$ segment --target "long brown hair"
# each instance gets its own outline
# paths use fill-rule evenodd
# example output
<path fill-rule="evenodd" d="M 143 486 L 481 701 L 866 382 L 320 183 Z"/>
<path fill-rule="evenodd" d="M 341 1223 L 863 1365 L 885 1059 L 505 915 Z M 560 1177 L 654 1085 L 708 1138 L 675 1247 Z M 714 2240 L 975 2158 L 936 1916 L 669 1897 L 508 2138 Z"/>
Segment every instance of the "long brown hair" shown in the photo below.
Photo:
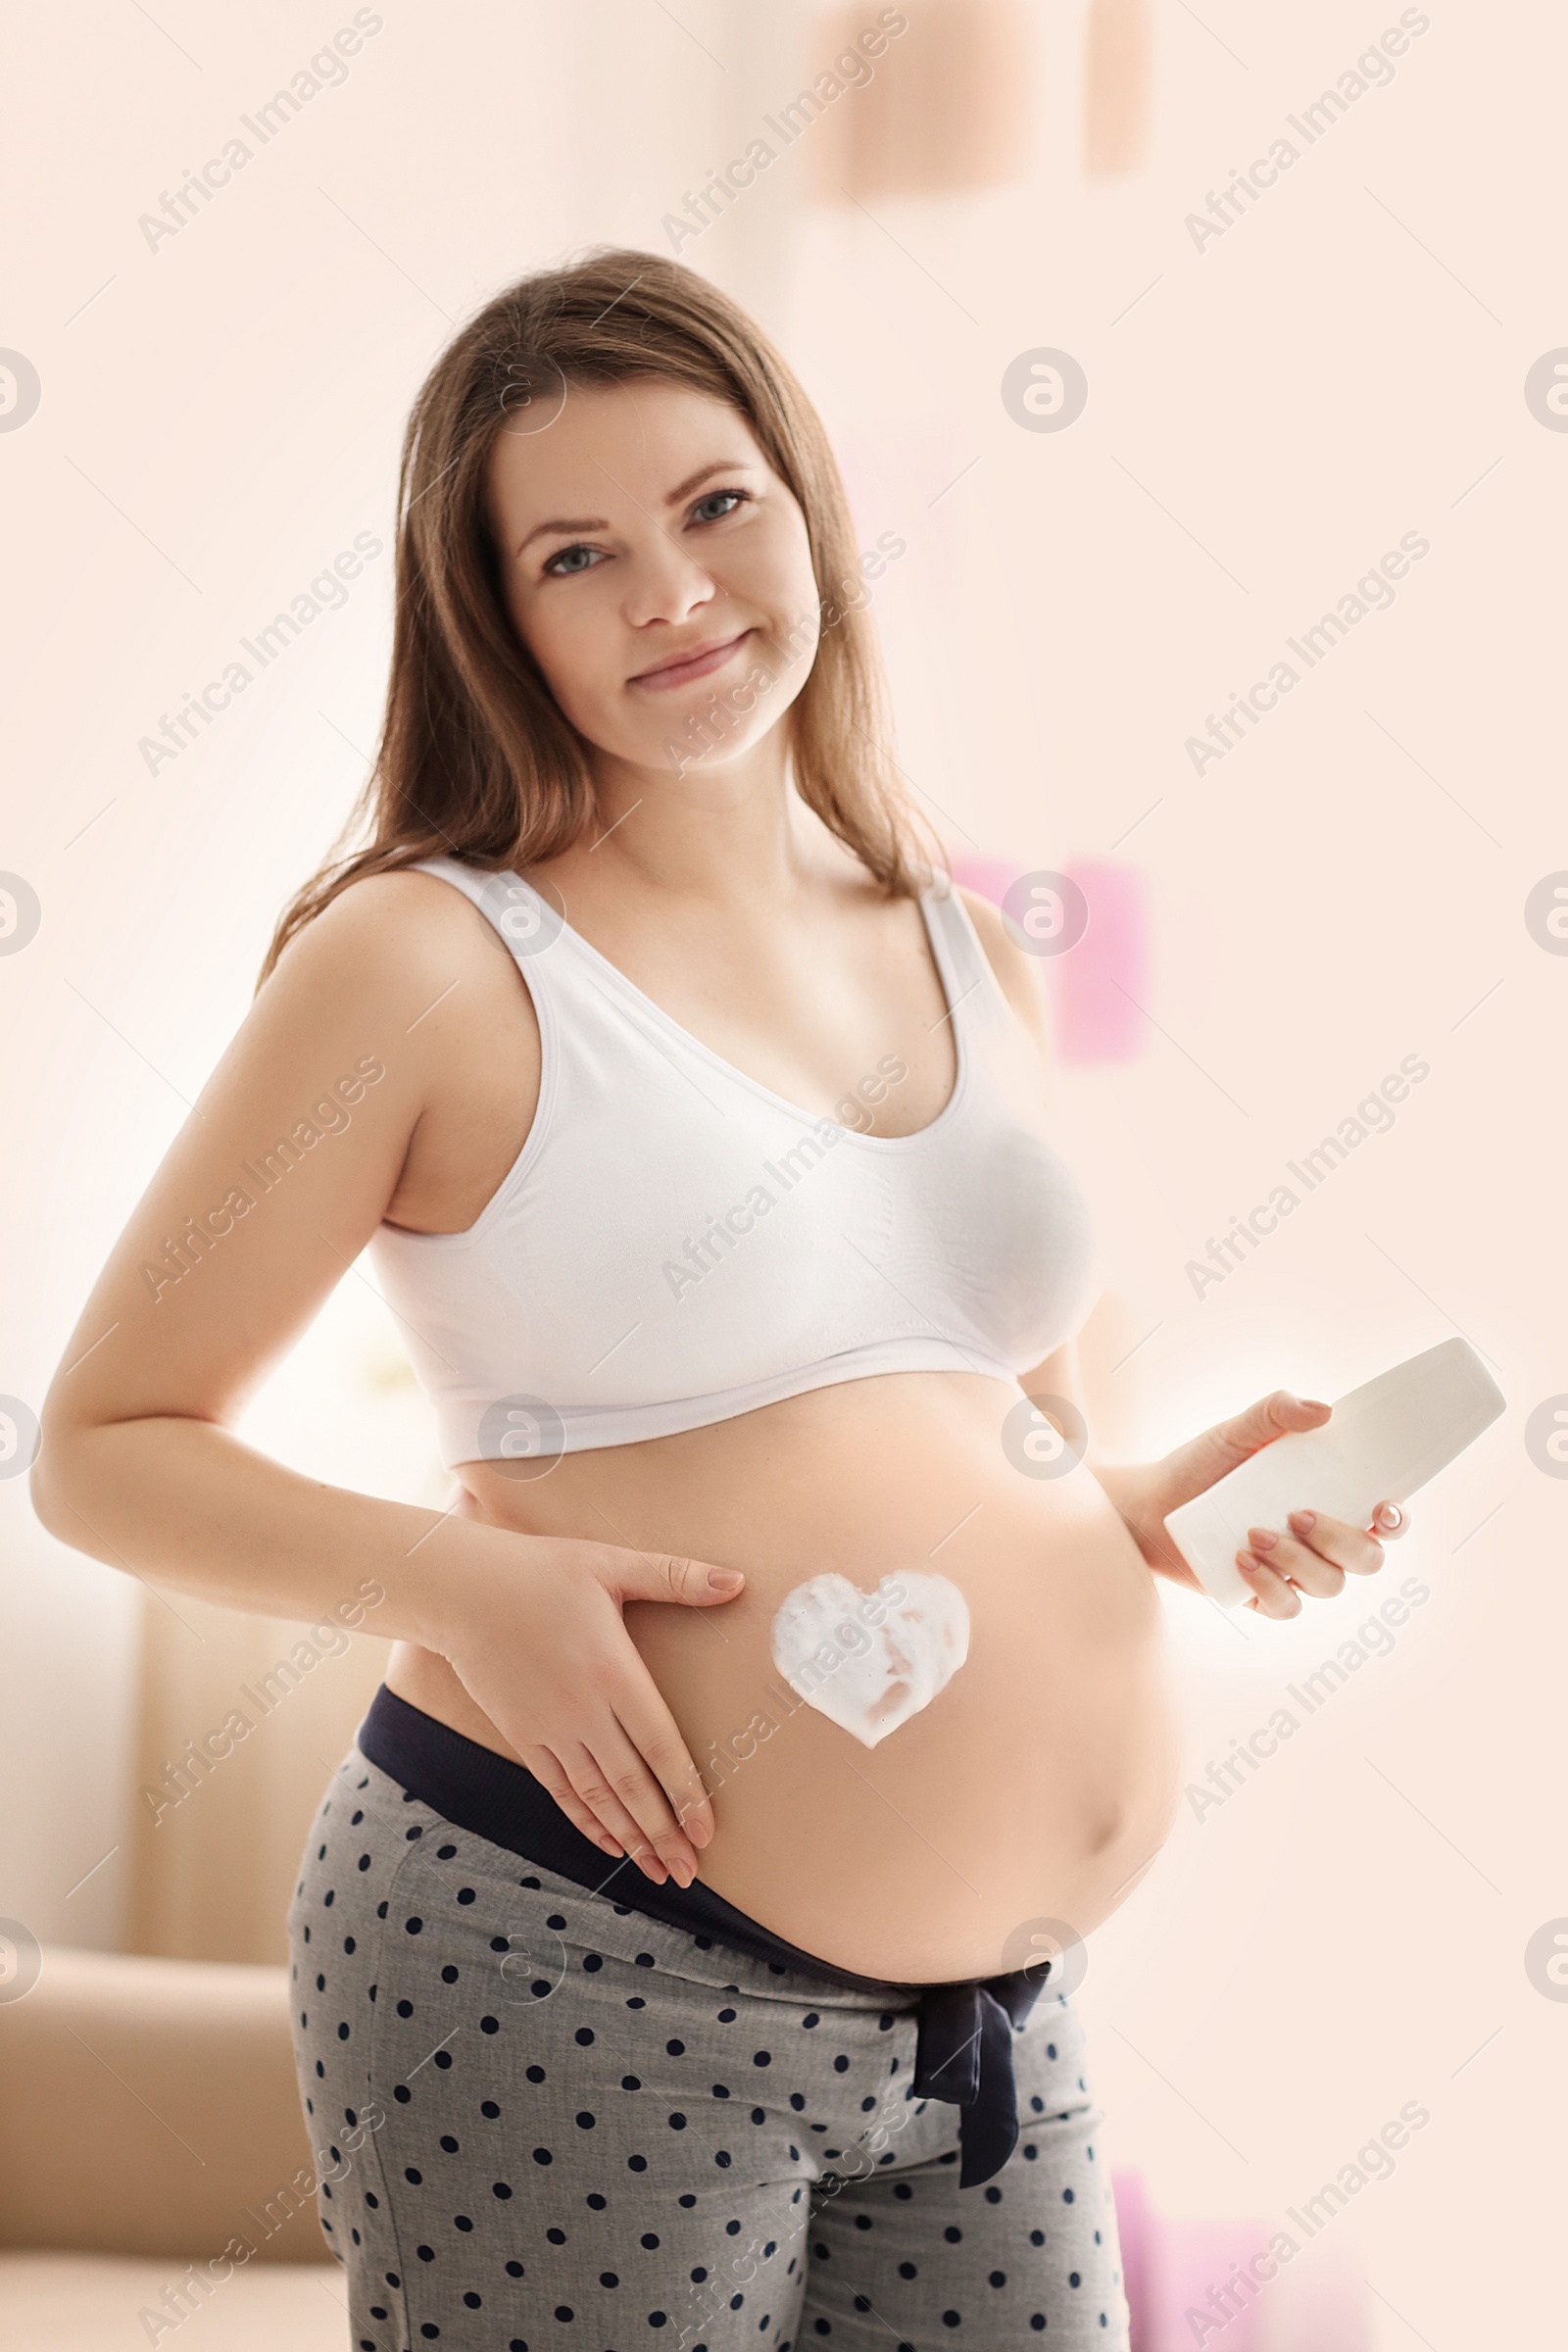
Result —
<path fill-rule="evenodd" d="M 534 273 L 495 297 L 457 336 L 431 369 L 411 413 L 401 460 L 393 650 L 376 761 L 325 863 L 284 908 L 258 979 L 260 988 L 290 939 L 354 880 L 444 853 L 490 870 L 514 869 L 560 855 L 594 821 L 594 798 L 586 752 L 506 614 L 484 494 L 494 433 L 535 401 L 544 416 L 570 386 L 661 377 L 721 399 L 745 415 L 769 465 L 795 496 L 804 515 L 824 622 L 811 670 L 790 710 L 795 783 L 803 799 L 892 896 L 914 896 L 930 874 L 925 844 L 942 853 L 905 796 L 892 753 L 885 680 L 865 603 L 851 512 L 823 424 L 789 367 L 752 319 L 720 290 L 677 261 L 633 249 L 602 248 L 569 266 Z M 344 855 L 344 846 L 368 829 L 368 843 Z"/>

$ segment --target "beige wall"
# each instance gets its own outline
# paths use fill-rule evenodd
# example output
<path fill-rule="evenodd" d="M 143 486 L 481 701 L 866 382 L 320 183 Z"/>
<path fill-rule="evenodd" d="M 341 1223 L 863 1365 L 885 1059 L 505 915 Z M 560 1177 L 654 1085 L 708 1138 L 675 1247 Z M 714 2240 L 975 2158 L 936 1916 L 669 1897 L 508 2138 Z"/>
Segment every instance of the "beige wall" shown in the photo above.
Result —
<path fill-rule="evenodd" d="M 1063 1102 L 1100 1205 L 1128 1342 L 1126 1424 L 1158 1447 L 1279 1381 L 1326 1396 L 1459 1328 L 1494 1359 L 1511 1412 L 1426 1498 L 1387 1575 L 1428 1588 L 1396 1639 L 1222 1806 L 1185 1816 L 1144 1888 L 1095 1939 L 1085 1991 L 1114 2161 L 1141 2164 L 1166 2208 L 1283 2217 L 1412 2099 L 1432 2120 L 1338 2221 L 1378 2293 L 1379 2348 L 1543 2341 L 1558 2297 L 1535 2269 L 1564 2187 L 1554 2102 L 1568 2014 L 1526 1976 L 1528 1938 L 1567 1909 L 1558 1754 L 1565 1486 L 1533 1465 L 1521 1438 L 1531 1408 L 1567 1388 L 1561 1240 L 1563 960 L 1526 931 L 1527 892 L 1568 860 L 1559 775 L 1560 561 L 1568 442 L 1526 409 L 1526 369 L 1568 337 L 1558 252 L 1564 21 L 1537 1 L 1502 18 L 1434 5 L 1388 87 L 1372 88 L 1310 146 L 1286 125 L 1400 16 L 1398 7 L 1157 7 L 1151 160 L 1130 177 L 1084 175 L 1084 9 L 1042 0 L 1029 178 L 980 195 L 826 202 L 808 141 L 682 257 L 738 292 L 781 339 L 830 422 L 867 537 L 895 528 L 909 545 L 878 594 L 907 770 L 951 832 L 1032 867 L 1110 853 L 1144 867 L 1154 916 L 1147 1051 L 1128 1065 L 1066 1072 Z M 385 556 L 181 757 L 149 772 L 136 745 L 355 536 L 388 534 L 396 442 L 412 389 L 454 319 L 512 271 L 603 237 L 662 248 L 662 218 L 817 60 L 805 13 L 776 5 L 387 5 L 342 87 L 324 91 L 174 238 L 150 251 L 136 222 L 354 13 L 295 4 L 228 14 L 167 1 L 28 18 L 14 33 L 13 183 L 33 197 L 0 336 L 39 368 L 43 405 L 0 449 L 8 535 L 3 638 L 22 690 L 7 751 L 1 866 L 29 877 L 46 911 L 37 941 L 0 968 L 8 1104 L 3 1391 L 37 1399 L 103 1253 L 236 1022 L 276 906 L 325 846 L 363 771 L 387 640 Z M 40 1534 L 17 1483 L 1 1484 L 6 1911 L 74 1942 L 209 1950 L 192 1887 L 223 1885 L 243 1947 L 261 1949 L 312 1805 L 377 1666 L 373 1648 L 328 1664 L 171 1821 L 142 1824 L 141 1596 Z M 423 1495 L 437 1475 L 417 1403 L 387 1380 L 382 1310 L 353 1276 L 261 1402 L 246 1434 L 344 1484 Z M 1367 1614 L 1360 1592 L 1281 1628 L 1170 1603 L 1196 1782 Z M 1186 1266 L 1406 1054 L 1431 1063 L 1392 1133 L 1373 1138 L 1235 1273 L 1198 1298 Z M 1431 552 L 1241 746 L 1198 775 L 1183 744 L 1410 530 Z M 150 1603 L 148 1683 L 172 1735 L 205 1730 L 214 1695 L 295 1636 Z M 1089 374 L 1088 410 L 1062 434 L 1021 431 L 998 395 L 1006 365 L 1039 345 L 1070 350 Z M 1284 130 L 1302 152 L 1253 210 L 1199 251 L 1185 219 Z"/>

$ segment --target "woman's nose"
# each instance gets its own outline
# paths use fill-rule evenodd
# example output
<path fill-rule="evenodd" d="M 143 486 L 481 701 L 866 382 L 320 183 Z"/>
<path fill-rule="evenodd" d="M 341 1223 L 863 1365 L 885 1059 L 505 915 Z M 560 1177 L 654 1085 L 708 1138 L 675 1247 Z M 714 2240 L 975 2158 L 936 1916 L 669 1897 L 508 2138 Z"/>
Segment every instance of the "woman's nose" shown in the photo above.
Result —
<path fill-rule="evenodd" d="M 636 627 L 657 621 L 681 623 L 714 596 L 715 584 L 710 574 L 674 543 L 661 534 L 631 557 L 625 596 L 626 618 Z"/>

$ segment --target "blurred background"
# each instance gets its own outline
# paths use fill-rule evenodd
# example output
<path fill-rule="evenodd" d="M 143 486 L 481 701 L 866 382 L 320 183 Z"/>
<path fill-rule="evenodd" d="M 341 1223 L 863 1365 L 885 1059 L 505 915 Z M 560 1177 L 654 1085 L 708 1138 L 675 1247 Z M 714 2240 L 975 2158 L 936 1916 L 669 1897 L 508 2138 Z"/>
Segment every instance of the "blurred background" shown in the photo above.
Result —
<path fill-rule="evenodd" d="M 1110 2149 L 1168 2216 L 1283 2216 L 1359 2168 L 1324 2234 L 1364 2288 L 1377 2352 L 1564 2339 L 1544 2240 L 1562 2206 L 1568 1902 L 1560 1760 L 1568 1399 L 1561 1203 L 1568 848 L 1558 712 L 1568 426 L 1560 120 L 1568 23 L 1531 0 L 1508 17 L 1328 0 L 1309 12 L 1202 0 L 906 0 L 895 10 L 786 0 L 485 0 L 228 11 L 202 0 L 96 0 L 14 23 L 5 201 L 19 215 L 0 327 L 1 604 L 15 692 L 0 795 L 0 1038 L 6 1084 L 0 1493 L 0 1943 L 273 1967 L 304 1828 L 381 1671 L 370 1638 L 304 1662 L 301 1630 L 158 1593 L 59 1545 L 27 1509 L 25 1432 L 100 1263 L 243 1013 L 277 910 L 330 845 L 368 764 L 388 653 L 395 454 L 412 395 L 457 322 L 509 278 L 606 240 L 677 256 L 745 303 L 784 351 L 828 423 L 864 545 L 904 543 L 874 591 L 906 777 L 965 875 L 1000 898 L 1018 874 L 1076 879 L 1092 916 L 1082 941 L 1041 964 L 1058 1044 L 1058 1104 L 1101 1217 L 1108 1293 L 1086 1336 L 1093 1422 L 1126 1454 L 1159 1450 L 1277 1384 L 1326 1398 L 1457 1331 L 1484 1352 L 1511 1408 L 1418 1502 L 1382 1578 L 1281 1626 L 1164 1591 L 1187 1716 L 1190 1792 L 1165 1854 L 1092 1944 L 1083 1991 Z M 361 1263 L 247 1416 L 246 1438 L 332 1484 L 439 1505 L 449 1491 L 396 1328 Z M 248 1740 L 180 1795 L 180 1755 L 293 1654 Z M 1355 2156 L 1411 2104 L 1428 2114 L 1385 2174 Z M 1297 1202 L 1265 1238 L 1225 1239 L 1281 1186 Z M 1284 1709 L 1296 1727 L 1265 1761 L 1223 1762 Z M 1388 1118 L 1356 1110 L 1400 1066 L 1425 1070 Z M 342 550 L 375 546 L 351 584 L 310 592 Z M 1405 1590 L 1405 1621 L 1353 1642 L 1387 1592 Z M 290 610 L 299 631 L 257 660 L 256 634 Z M 1209 2336 L 1242 2352 L 1252 2313 Z"/>

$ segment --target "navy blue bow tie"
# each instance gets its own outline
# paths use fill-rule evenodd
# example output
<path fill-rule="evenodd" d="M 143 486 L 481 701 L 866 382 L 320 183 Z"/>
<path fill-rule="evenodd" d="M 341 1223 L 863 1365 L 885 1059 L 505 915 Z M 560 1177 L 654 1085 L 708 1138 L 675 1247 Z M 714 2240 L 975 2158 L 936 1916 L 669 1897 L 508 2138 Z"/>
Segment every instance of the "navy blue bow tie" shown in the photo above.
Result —
<path fill-rule="evenodd" d="M 960 2105 L 960 2186 L 980 2184 L 1002 2169 L 1014 2151 L 1019 2132 L 1012 2041 L 1014 2031 L 1024 2024 L 1044 1987 L 1051 1964 L 979 1981 L 935 1986 L 922 1997 L 918 2011 L 918 2034 L 913 2088 L 916 2097 L 933 2097 Z"/>

